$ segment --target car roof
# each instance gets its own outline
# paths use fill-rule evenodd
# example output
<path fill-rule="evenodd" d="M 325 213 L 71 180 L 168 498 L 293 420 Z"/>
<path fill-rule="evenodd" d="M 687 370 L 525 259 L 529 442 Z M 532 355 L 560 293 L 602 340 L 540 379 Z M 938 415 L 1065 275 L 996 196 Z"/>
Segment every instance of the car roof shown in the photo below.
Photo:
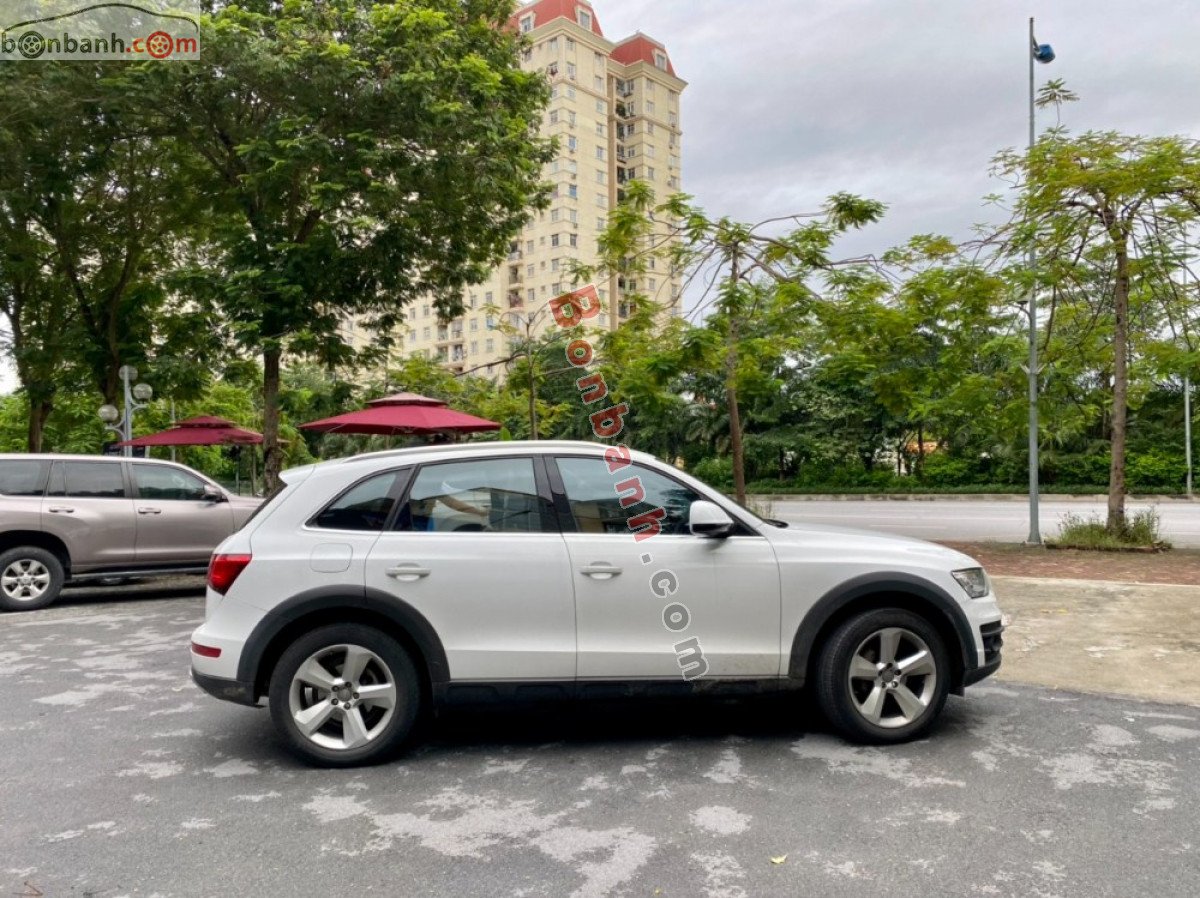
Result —
<path fill-rule="evenodd" d="M 82 454 L 78 453 L 0 453 L 0 460 L 57 460 L 119 463 L 125 461 L 130 461 L 142 463 L 157 463 L 187 467 L 177 462 L 173 462 L 167 459 Z"/>
<path fill-rule="evenodd" d="M 533 441 L 488 441 L 417 446 L 369 453 L 321 462 L 312 466 L 317 471 L 328 473 L 345 470 L 346 466 L 378 467 L 389 461 L 401 464 L 420 464 L 486 456 L 543 454 L 573 454 L 601 457 L 615 446 L 583 441 L 551 440 Z M 639 461 L 657 461 L 652 455 L 630 449 L 631 457 Z M 286 481 L 289 471 L 283 471 L 282 476 Z"/>

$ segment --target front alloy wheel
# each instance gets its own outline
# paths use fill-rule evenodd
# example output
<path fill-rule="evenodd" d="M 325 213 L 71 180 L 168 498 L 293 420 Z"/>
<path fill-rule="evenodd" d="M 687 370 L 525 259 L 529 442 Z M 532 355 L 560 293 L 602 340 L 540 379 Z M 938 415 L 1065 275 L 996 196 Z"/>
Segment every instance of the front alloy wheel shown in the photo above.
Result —
<path fill-rule="evenodd" d="M 920 735 L 932 725 L 946 701 L 951 670 L 942 637 L 926 619 L 909 611 L 894 608 L 864 612 L 847 620 L 834 631 L 821 649 L 816 668 L 815 685 L 819 704 L 834 727 L 846 736 L 857 741 L 880 743 L 902 742 Z"/>
<path fill-rule="evenodd" d="M 341 625 L 322 628 L 298 640 L 284 653 L 275 669 L 270 688 L 270 703 L 273 720 L 290 748 L 305 759 L 326 766 L 350 766 L 382 760 L 392 753 L 408 734 L 416 717 L 420 694 L 415 668 L 404 649 L 382 632 L 362 625 Z"/>

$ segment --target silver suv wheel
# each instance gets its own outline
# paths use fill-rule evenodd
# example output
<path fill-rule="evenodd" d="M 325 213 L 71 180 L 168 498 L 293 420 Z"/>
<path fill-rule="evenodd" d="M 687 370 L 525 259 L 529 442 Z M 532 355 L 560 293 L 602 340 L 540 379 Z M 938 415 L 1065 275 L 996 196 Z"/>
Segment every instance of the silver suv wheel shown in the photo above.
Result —
<path fill-rule="evenodd" d="M 339 751 L 361 748 L 385 731 L 395 711 L 397 696 L 394 675 L 380 656 L 360 645 L 334 645 L 312 653 L 293 674 L 289 696 L 289 709 L 299 732 L 321 748 Z"/>
<path fill-rule="evenodd" d="M 47 607 L 56 600 L 65 582 L 63 562 L 48 550 L 38 546 L 17 546 L 0 553 L 0 611 L 30 611 Z"/>
<path fill-rule="evenodd" d="M 901 727 L 914 723 L 926 713 L 937 692 L 938 674 L 930 648 L 918 634 L 901 627 L 885 627 L 871 634 L 859 644 L 852 658 L 848 677 L 850 690 L 858 713 L 871 724 L 887 728 Z"/>
<path fill-rule="evenodd" d="M 20 558 L 11 562 L 0 575 L 0 588 L 7 598 L 15 602 L 37 602 L 51 587 L 51 573 L 45 565 L 36 559 L 30 558 Z"/>

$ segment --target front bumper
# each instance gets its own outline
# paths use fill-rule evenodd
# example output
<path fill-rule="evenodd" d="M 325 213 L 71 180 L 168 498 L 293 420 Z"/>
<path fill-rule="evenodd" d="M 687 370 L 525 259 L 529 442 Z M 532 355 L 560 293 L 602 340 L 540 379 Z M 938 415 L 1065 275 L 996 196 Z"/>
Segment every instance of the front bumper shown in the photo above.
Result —
<path fill-rule="evenodd" d="M 1001 652 L 1003 644 L 1002 634 L 1005 627 L 1004 620 L 983 624 L 980 628 L 980 635 L 983 648 L 982 664 L 971 670 L 964 671 L 963 678 L 963 686 L 969 686 L 982 680 L 996 672 L 1002 664 Z"/>
<path fill-rule="evenodd" d="M 248 706 L 257 707 L 258 703 L 252 684 L 223 678 L 215 677 L 199 673 L 193 668 L 191 672 L 194 682 L 205 691 L 216 698 Z"/>

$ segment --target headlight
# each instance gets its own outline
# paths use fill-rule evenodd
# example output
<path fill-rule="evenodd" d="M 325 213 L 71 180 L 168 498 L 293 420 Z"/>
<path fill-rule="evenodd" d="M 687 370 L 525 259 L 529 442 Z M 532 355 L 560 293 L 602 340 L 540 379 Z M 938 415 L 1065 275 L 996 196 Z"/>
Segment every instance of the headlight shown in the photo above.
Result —
<path fill-rule="evenodd" d="M 987 576 L 983 568 L 970 568 L 951 572 L 954 578 L 963 588 L 970 598 L 979 599 L 988 595 L 990 591 L 990 584 Z"/>

